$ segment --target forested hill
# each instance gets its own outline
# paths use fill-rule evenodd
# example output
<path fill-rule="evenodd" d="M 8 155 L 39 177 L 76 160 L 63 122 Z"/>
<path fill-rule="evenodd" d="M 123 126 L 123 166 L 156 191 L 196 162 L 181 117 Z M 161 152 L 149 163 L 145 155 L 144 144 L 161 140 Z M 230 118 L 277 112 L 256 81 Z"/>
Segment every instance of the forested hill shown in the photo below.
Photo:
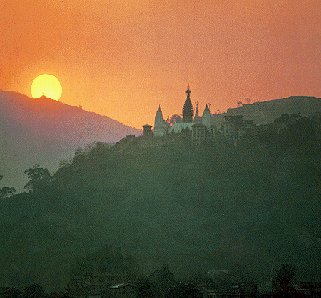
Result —
<path fill-rule="evenodd" d="M 23 173 L 25 169 L 35 164 L 41 164 L 47 167 L 51 170 L 56 170 L 60 160 L 70 158 L 77 147 L 82 147 L 93 142 L 100 141 L 114 143 L 129 134 L 140 134 L 139 130 L 124 125 L 110 118 L 90 112 L 86 111 L 79 107 L 72 106 L 47 98 L 33 99 L 21 94 L 14 92 L 0 91 L 0 175 L 4 176 L 3 182 L 21 189 L 26 181 L 25 176 Z"/>
<path fill-rule="evenodd" d="M 36 282 L 48 287 L 64 286 L 70 280 L 70 266 L 78 256 L 83 256 L 105 245 L 120 247 L 136 259 L 143 273 L 147 273 L 165 263 L 178 275 L 222 269 L 233 270 L 246 267 L 252 276 L 262 281 L 269 280 L 271 271 L 282 263 L 289 263 L 298 267 L 298 277 L 302 280 L 313 280 L 320 275 L 320 192 L 321 188 L 320 171 L 320 118 L 298 118 L 279 129 L 278 122 L 257 129 L 255 133 L 243 137 L 237 145 L 222 136 L 217 136 L 212 140 L 200 145 L 194 144 L 189 135 L 175 135 L 157 139 L 129 138 L 123 140 L 111 148 L 100 143 L 89 152 L 77 152 L 72 162 L 64 165 L 52 177 L 44 169 L 36 168 L 30 170 L 29 192 L 1 200 L 0 275 L 0 285 L 18 285 Z"/>
<path fill-rule="evenodd" d="M 265 101 L 255 102 L 251 104 L 242 104 L 240 107 L 228 109 L 226 115 L 243 115 L 245 119 L 252 120 L 257 124 L 263 124 L 272 123 L 275 119 L 279 117 L 283 114 L 300 114 L 303 116 L 311 116 L 316 113 L 321 113 L 321 98 L 317 98 L 309 96 L 292 96 L 287 98 L 277 99 Z"/>

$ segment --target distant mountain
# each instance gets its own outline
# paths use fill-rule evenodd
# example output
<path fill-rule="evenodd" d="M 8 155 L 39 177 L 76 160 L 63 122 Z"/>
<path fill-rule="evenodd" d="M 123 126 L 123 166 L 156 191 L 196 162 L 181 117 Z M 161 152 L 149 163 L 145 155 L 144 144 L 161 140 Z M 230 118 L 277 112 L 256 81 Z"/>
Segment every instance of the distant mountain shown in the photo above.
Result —
<path fill-rule="evenodd" d="M 321 99 L 319 98 L 304 96 L 292 96 L 287 98 L 277 99 L 268 101 L 256 102 L 252 104 L 244 104 L 240 107 L 228 109 L 226 115 L 243 115 L 245 119 L 252 120 L 257 124 L 265 124 L 273 122 L 277 118 L 284 114 L 300 114 L 303 116 L 310 116 L 316 113 L 321 113 Z"/>
<path fill-rule="evenodd" d="M 14 92 L 10 92 L 0 91 L 0 175 L 5 175 L 2 184 L 9 185 L 13 185 L 20 188 L 24 185 L 25 179 L 23 171 L 36 163 L 49 168 L 51 170 L 55 170 L 61 160 L 70 158 L 75 150 L 78 148 L 94 142 L 99 142 L 114 143 L 129 134 L 140 134 L 139 130 L 124 125 L 108 117 L 85 111 L 78 107 L 71 106 L 48 98 L 32 99 L 24 95 Z"/>

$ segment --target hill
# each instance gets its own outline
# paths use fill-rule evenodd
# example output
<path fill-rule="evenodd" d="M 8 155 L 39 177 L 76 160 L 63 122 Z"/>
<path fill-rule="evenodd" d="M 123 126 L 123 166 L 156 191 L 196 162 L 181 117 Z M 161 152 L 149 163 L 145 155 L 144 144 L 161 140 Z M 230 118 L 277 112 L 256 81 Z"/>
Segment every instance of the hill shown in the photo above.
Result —
<path fill-rule="evenodd" d="M 33 99 L 18 93 L 0 91 L 0 174 L 4 175 L 3 184 L 12 185 L 22 188 L 26 180 L 23 171 L 35 164 L 40 164 L 52 170 L 58 169 L 59 160 L 69 159 L 78 147 L 83 147 L 91 143 L 100 141 L 110 143 L 114 143 L 129 134 L 140 134 L 139 130 L 124 125 L 107 117 L 90 112 L 85 111 L 80 108 L 64 104 L 47 98 Z"/>
<path fill-rule="evenodd" d="M 193 143 L 188 135 L 170 135 L 159 139 L 127 138 L 111 147 L 99 143 L 89 151 L 77 154 L 71 163 L 65 164 L 52 176 L 30 176 L 30 192 L 16 195 L 0 202 L 1 217 L 0 258 L 0 285 L 18 285 L 36 282 L 51 288 L 64 286 L 70 278 L 70 270 L 75 259 L 83 256 L 105 245 L 120 247 L 127 253 L 134 256 L 143 272 L 147 273 L 165 263 L 178 275 L 195 274 L 199 272 L 231 271 L 248 272 L 262 283 L 271 279 L 271 271 L 284 262 L 297 266 L 299 280 L 314 280 L 320 276 L 319 223 L 320 207 L 320 118 L 295 118 L 286 125 L 282 124 L 282 130 L 278 130 L 279 120 L 267 126 L 258 127 L 256 133 L 244 136 L 237 145 L 220 135 L 200 146 Z"/>
<path fill-rule="evenodd" d="M 253 120 L 257 124 L 263 124 L 272 123 L 275 119 L 279 117 L 283 114 L 300 114 L 303 116 L 311 116 L 316 113 L 321 113 L 321 99 L 319 98 L 304 96 L 290 96 L 292 97 L 257 102 L 250 104 L 244 104 L 240 107 L 228 109 L 226 115 L 243 115 L 245 119 L 249 120 Z"/>

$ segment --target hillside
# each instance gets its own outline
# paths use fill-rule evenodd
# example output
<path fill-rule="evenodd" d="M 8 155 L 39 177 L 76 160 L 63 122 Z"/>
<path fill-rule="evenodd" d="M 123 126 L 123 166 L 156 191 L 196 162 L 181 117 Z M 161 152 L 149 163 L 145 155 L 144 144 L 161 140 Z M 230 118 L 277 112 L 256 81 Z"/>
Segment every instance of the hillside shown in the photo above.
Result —
<path fill-rule="evenodd" d="M 37 163 L 49 168 L 51 170 L 57 169 L 60 160 L 69 159 L 77 148 L 99 141 L 110 143 L 114 143 L 129 134 L 140 134 L 139 130 L 124 125 L 107 117 L 90 112 L 85 111 L 80 108 L 64 104 L 47 98 L 33 99 L 18 93 L 0 91 L 0 174 L 4 175 L 3 183 L 7 185 L 14 185 L 21 189 L 26 180 L 23 171 Z"/>
<path fill-rule="evenodd" d="M 165 263 L 179 276 L 221 269 L 233 271 L 247 269 L 251 275 L 262 283 L 270 280 L 272 270 L 284 262 L 297 266 L 299 280 L 314 280 L 320 276 L 320 240 L 319 236 L 320 194 L 320 119 L 300 118 L 279 132 L 275 123 L 258 129 L 255 135 L 246 136 L 235 146 L 227 139 L 221 136 L 199 146 L 192 143 L 189 136 L 179 135 L 150 140 L 140 137 L 133 139 L 125 139 L 111 147 L 99 143 L 89 152 L 77 154 L 71 163 L 63 166 L 50 178 L 31 180 L 30 193 L 21 194 L 1 201 L 0 274 L 0 285 L 19 285 L 37 282 L 49 288 L 62 287 L 70 280 L 70 269 L 75 259 L 107 244 L 117 247 L 135 257 L 142 271 L 147 273 Z"/>
<path fill-rule="evenodd" d="M 321 99 L 319 98 L 304 96 L 290 96 L 292 97 L 257 102 L 250 104 L 244 104 L 240 107 L 228 109 L 226 115 L 243 115 L 245 119 L 252 120 L 257 124 L 263 124 L 272 123 L 275 119 L 279 117 L 283 114 L 299 114 L 299 113 L 303 116 L 311 116 L 315 113 L 321 113 Z"/>

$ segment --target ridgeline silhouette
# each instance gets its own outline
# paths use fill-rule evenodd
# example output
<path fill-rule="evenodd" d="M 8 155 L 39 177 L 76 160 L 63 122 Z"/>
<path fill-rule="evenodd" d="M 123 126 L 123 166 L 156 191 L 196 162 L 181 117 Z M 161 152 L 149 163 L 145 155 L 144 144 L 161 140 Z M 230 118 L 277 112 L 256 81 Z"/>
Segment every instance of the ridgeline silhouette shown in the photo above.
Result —
<path fill-rule="evenodd" d="M 60 159 L 61 160 L 70 158 L 78 147 L 82 147 L 88 144 L 99 141 L 114 143 L 129 134 L 140 134 L 139 130 L 124 125 L 116 121 L 104 116 L 82 110 L 82 108 L 68 105 L 48 98 L 32 99 L 24 95 L 14 92 L 10 92 L 0 91 L 0 174 L 4 176 L 3 183 L 13 186 L 21 190 L 26 181 L 23 173 L 25 169 L 36 164 L 40 164 L 46 167 L 51 171 L 57 170 Z"/>
<path fill-rule="evenodd" d="M 29 180 L 26 192 L 1 200 L 0 284 L 17 286 L 38 283 L 48 288 L 62 288 L 71 280 L 70 272 L 75 261 L 106 245 L 118 247 L 135 258 L 143 275 L 167 263 L 178 277 L 219 270 L 234 271 L 244 267 L 261 283 L 271 279 L 271 271 L 286 262 L 296 265 L 298 278 L 302 280 L 313 280 L 320 275 L 319 223 L 321 179 L 320 164 L 321 119 L 320 114 L 310 118 L 297 116 L 285 115 L 270 124 L 259 126 L 255 131 L 242 137 L 237 144 L 229 138 L 219 135 L 201 144 L 195 144 L 187 131 L 158 138 L 131 137 L 125 138 L 113 146 L 98 143 L 88 151 L 78 150 L 70 162 L 65 162 L 55 174 L 51 175 L 43 168 L 36 166 L 28 170 Z"/>

